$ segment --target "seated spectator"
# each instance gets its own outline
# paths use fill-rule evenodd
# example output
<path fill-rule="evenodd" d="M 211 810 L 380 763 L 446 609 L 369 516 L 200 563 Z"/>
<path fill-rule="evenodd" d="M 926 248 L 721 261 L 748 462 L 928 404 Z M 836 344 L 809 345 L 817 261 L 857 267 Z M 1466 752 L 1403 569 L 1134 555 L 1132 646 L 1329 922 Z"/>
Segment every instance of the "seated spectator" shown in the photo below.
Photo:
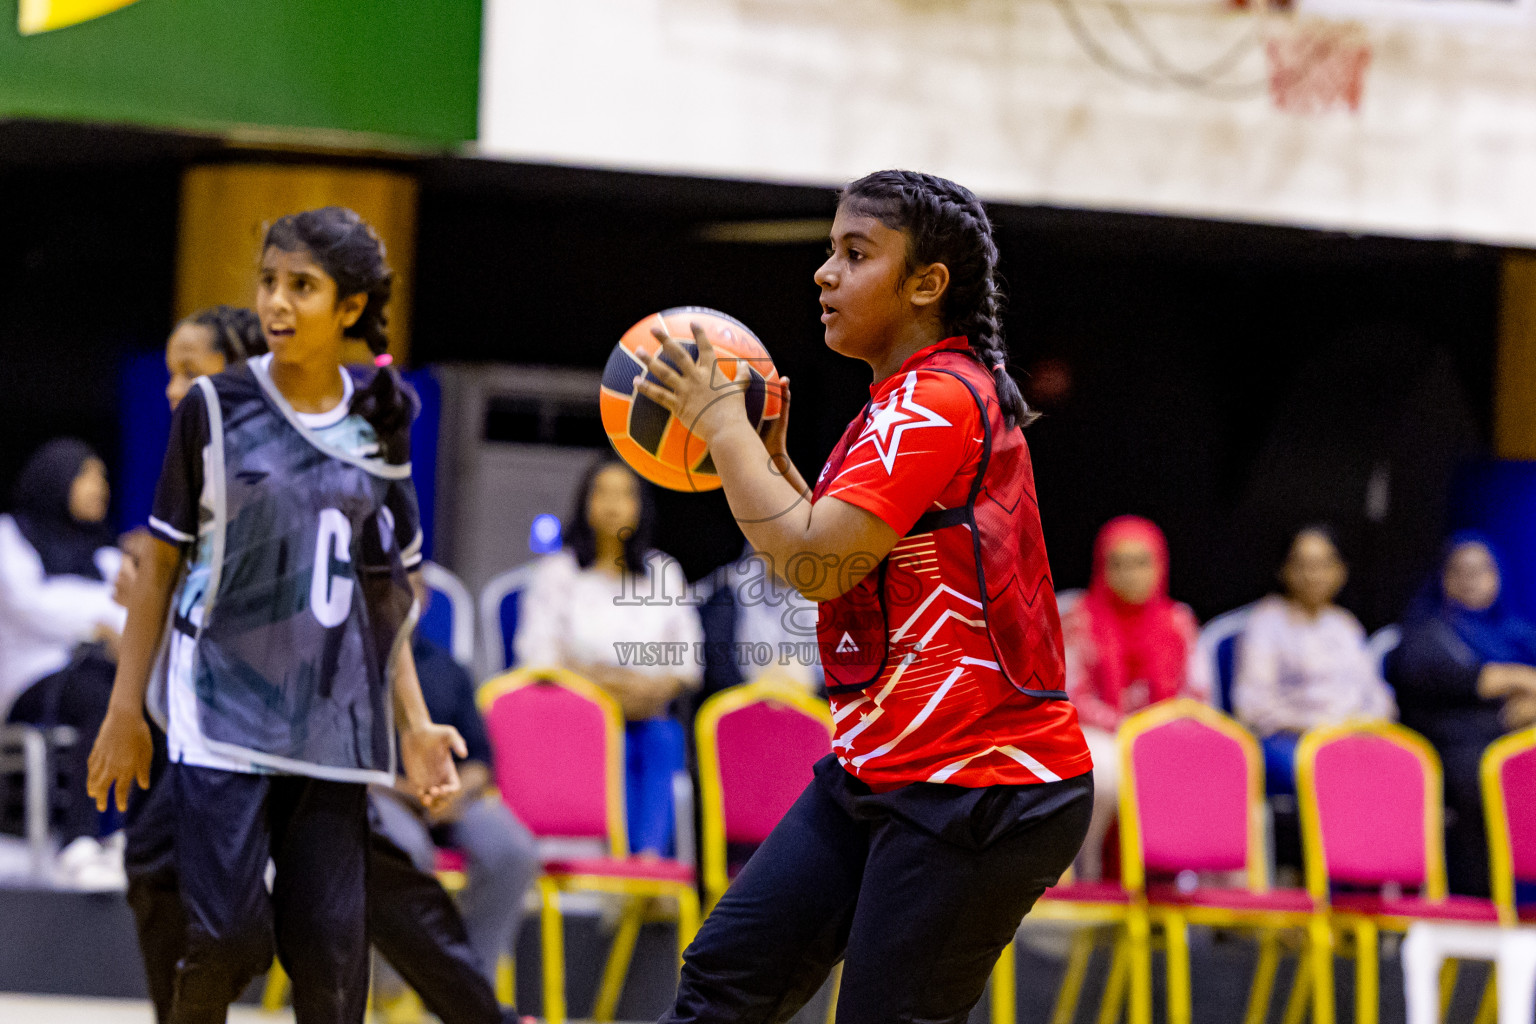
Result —
<path fill-rule="evenodd" d="M 1484 748 L 1507 731 L 1536 724 L 1536 626 L 1513 614 L 1500 599 L 1503 578 L 1491 544 L 1477 533 L 1456 534 L 1449 544 L 1439 570 L 1408 609 L 1402 624 L 1402 642 L 1388 659 L 1389 676 L 1396 687 L 1404 724 L 1424 734 L 1439 752 L 1444 769 L 1448 879 L 1452 892 L 1470 896 L 1489 896 L 1488 857 L 1478 769 Z"/>
<path fill-rule="evenodd" d="M 96 641 L 116 642 L 126 619 L 126 610 L 112 600 L 113 583 L 122 559 L 106 521 L 110 495 L 104 463 L 84 442 L 69 437 L 46 442 L 27 462 L 16 484 L 13 514 L 0 516 L 0 714 L 4 714 L 27 687 L 69 665 L 79 645 Z"/>
<path fill-rule="evenodd" d="M 59 861 L 65 880 L 81 888 L 121 888 L 126 884 L 120 836 L 99 844 L 93 841 L 99 832 L 114 832 L 120 817 L 113 807 L 99 817 L 85 790 L 86 760 L 106 713 L 117 661 L 115 628 L 95 631 L 102 639 L 76 645 L 66 666 L 27 687 L 15 700 L 9 714 L 10 721 L 49 727 L 65 724 L 77 730 L 77 743 L 59 758 L 66 792 L 58 834 L 65 847 Z M 172 408 L 184 397 L 196 377 L 222 371 L 227 363 L 266 349 L 258 318 L 248 310 L 222 306 L 198 313 L 179 323 L 167 343 L 166 362 L 170 378 L 166 393 Z M 105 517 L 107 498 L 105 475 L 99 461 L 82 446 L 66 452 L 71 460 L 83 450 L 87 456 L 76 479 L 84 478 L 92 501 L 99 501 L 99 518 L 93 509 L 86 547 L 103 542 L 109 535 L 99 521 Z M 109 591 L 115 605 L 126 606 L 127 595 L 147 532 L 141 529 L 125 536 L 115 580 Z M 100 549 L 105 558 L 117 553 L 109 549 Z M 86 564 L 83 551 L 79 557 L 83 569 Z"/>
<path fill-rule="evenodd" d="M 1301 733 L 1313 727 L 1353 718 L 1390 719 L 1397 717 L 1393 697 L 1366 645 L 1366 632 L 1352 613 L 1333 603 L 1347 581 L 1347 568 L 1331 528 L 1314 524 L 1295 533 L 1280 573 L 1284 596 L 1268 596 L 1257 603 L 1238 642 L 1232 697 L 1236 717 L 1260 737 L 1264 748 L 1267 786 L 1271 794 L 1295 793 L 1294 772 L 1295 749 Z"/>
<path fill-rule="evenodd" d="M 613 696 L 625 714 L 629 842 L 632 852 L 670 855 L 675 835 L 671 776 L 687 766 L 683 726 L 668 714 L 668 707 L 680 694 L 698 687 L 702 674 L 697 653 L 703 634 L 680 567 L 671 558 L 649 548 L 655 510 L 648 488 L 625 464 L 610 456 L 595 462 L 582 479 L 566 536 L 566 548 L 541 559 L 524 595 L 514 651 L 521 667 L 563 667 L 587 678 Z M 641 658 L 639 644 L 672 644 L 649 649 L 666 657 Z"/>
<path fill-rule="evenodd" d="M 1114 735 L 1125 717 L 1150 705 L 1181 695 L 1208 702 L 1210 691 L 1209 669 L 1195 654 L 1199 625 L 1188 607 L 1168 597 L 1168 555 L 1164 535 L 1152 521 L 1125 515 L 1107 523 L 1096 537 L 1091 584 L 1083 599 L 1062 617 L 1066 656 L 1066 688 L 1076 709 L 1094 761 L 1094 808 L 1089 830 L 1077 862 L 1079 877 L 1087 881 L 1101 878 L 1103 844 L 1118 807 L 1118 754 Z"/>
<path fill-rule="evenodd" d="M 722 566 L 698 587 L 707 655 L 701 697 L 765 676 L 791 681 L 813 694 L 821 688 L 822 676 L 816 634 L 817 606 L 777 578 L 767 558 L 753 551 L 749 544 L 738 561 Z"/>
<path fill-rule="evenodd" d="M 432 872 L 437 847 L 461 850 L 466 859 L 466 884 L 458 900 L 469 939 L 492 986 L 500 954 L 514 945 L 525 893 L 541 869 L 533 835 L 519 822 L 491 786 L 491 749 L 484 724 L 476 705 L 475 688 L 467 672 L 443 649 L 418 633 L 413 639 L 412 650 L 424 700 L 434 722 L 457 727 L 468 749 L 468 758 L 457 763 L 462 788 L 447 801 L 429 812 L 408 794 L 405 786 L 395 790 L 374 786 L 370 795 L 371 810 L 380 832 L 408 853 L 421 871 Z M 431 596 L 416 574 L 412 582 L 423 611 Z"/>
<path fill-rule="evenodd" d="M 77 645 L 67 666 L 33 684 L 21 693 L 10 709 L 7 721 L 41 727 L 71 726 L 77 733 L 74 745 L 63 751 L 59 759 L 59 776 L 65 789 L 56 835 L 66 848 L 60 864 L 71 883 L 81 883 L 81 876 L 101 874 L 109 883 L 102 887 L 120 888 L 121 858 L 114 844 L 104 849 L 91 841 L 76 845 L 76 841 L 114 830 L 118 817 L 114 809 L 100 816 L 85 790 L 87 757 L 107 711 L 117 662 L 117 644 L 103 640 Z M 122 544 L 122 561 L 113 585 L 112 600 L 125 608 L 146 534 L 141 530 L 125 535 Z"/>

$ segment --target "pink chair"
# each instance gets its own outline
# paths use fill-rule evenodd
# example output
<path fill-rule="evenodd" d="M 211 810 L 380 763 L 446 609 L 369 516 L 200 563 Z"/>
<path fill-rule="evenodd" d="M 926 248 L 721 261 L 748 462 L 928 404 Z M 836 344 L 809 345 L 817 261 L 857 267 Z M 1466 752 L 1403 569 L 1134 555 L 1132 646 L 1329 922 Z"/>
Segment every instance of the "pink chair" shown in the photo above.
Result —
<path fill-rule="evenodd" d="M 1443 845 L 1441 768 L 1437 754 L 1424 738 L 1393 723 L 1357 721 L 1315 728 L 1304 735 L 1297 748 L 1297 783 L 1308 889 L 1317 901 L 1329 904 L 1333 924 L 1351 939 L 1356 962 L 1356 1019 L 1359 1024 L 1374 1024 L 1379 1014 L 1379 930 L 1404 932 L 1415 920 L 1496 923 L 1498 913 L 1491 901 L 1447 895 Z M 1447 974 L 1446 998 L 1454 981 L 1454 972 Z"/>
<path fill-rule="evenodd" d="M 1516 883 L 1536 884 L 1536 729 L 1526 729 L 1504 737 L 1489 746 L 1483 756 L 1481 768 L 1482 786 L 1490 856 L 1490 874 L 1493 896 L 1501 923 L 1507 925 L 1536 923 L 1536 904 L 1517 905 L 1516 900 Z"/>
<path fill-rule="evenodd" d="M 1131 1024 L 1150 1024 L 1150 930 L 1160 925 L 1167 943 L 1168 1017 L 1172 1024 L 1188 1024 L 1192 1014 L 1187 937 L 1188 925 L 1249 929 L 1259 934 L 1260 954 L 1246 1014 L 1248 1024 L 1260 1024 L 1266 1017 L 1281 951 L 1280 932 L 1293 930 L 1303 937 L 1303 953 L 1288 1019 L 1310 998 L 1314 1022 L 1328 1024 L 1334 1020 L 1331 944 L 1327 921 L 1306 891 L 1269 889 L 1262 760 L 1256 740 L 1231 718 L 1195 700 L 1179 699 L 1158 704 L 1127 719 L 1120 728 L 1122 884 L 1133 899 L 1126 923 L 1131 951 Z M 1197 886 L 1198 873 L 1235 873 L 1243 879 L 1239 886 Z"/>
<path fill-rule="evenodd" d="M 540 880 L 545 1020 L 560 1024 L 566 1019 L 563 930 L 559 894 L 568 891 L 596 891 L 624 897 L 624 909 L 603 976 L 593 1013 L 594 1020 L 611 1022 L 647 905 L 658 898 L 676 905 L 679 959 L 697 929 L 699 912 L 693 868 L 673 860 L 629 856 L 625 815 L 623 721 L 615 701 L 591 683 L 562 669 L 513 670 L 482 685 L 477 697 L 493 749 L 495 780 L 502 798 L 537 838 L 602 839 L 608 855 L 547 862 Z"/>
<path fill-rule="evenodd" d="M 767 679 L 721 691 L 702 703 L 695 720 L 700 782 L 700 805 L 702 824 L 702 872 L 706 907 L 711 910 L 729 885 L 728 844 L 761 844 L 811 780 L 813 763 L 830 752 L 833 726 L 828 706 L 795 684 Z"/>
<path fill-rule="evenodd" d="M 813 778 L 812 765 L 831 751 L 833 723 L 827 703 L 808 694 L 797 683 L 768 676 L 718 692 L 702 703 L 695 720 L 700 796 L 702 875 L 706 912 L 711 911 L 728 887 L 732 874 L 728 860 L 728 844 L 758 844 L 763 842 Z M 835 1020 L 836 988 L 826 1018 L 828 1024 Z"/>
<path fill-rule="evenodd" d="M 1125 1004 L 1129 970 L 1126 924 L 1132 906 L 1130 897 L 1117 881 L 1076 881 L 1069 871 L 1056 886 L 1047 889 L 1027 917 L 1032 921 L 1050 921 L 1076 925 L 1069 955 L 1049 1024 L 1071 1024 L 1077 1018 L 1078 1006 L 1094 950 L 1103 943 L 1110 947 L 1112 959 L 1100 1006 L 1099 1022 L 1117 1021 Z M 1016 965 L 1011 944 L 995 967 L 992 982 L 995 997 L 1010 1007 L 1014 1000 Z M 991 1024 L 1012 1024 L 1014 1014 L 1000 1015 L 995 1006 Z M 1150 1003 L 1143 1009 L 1150 1015 Z"/>

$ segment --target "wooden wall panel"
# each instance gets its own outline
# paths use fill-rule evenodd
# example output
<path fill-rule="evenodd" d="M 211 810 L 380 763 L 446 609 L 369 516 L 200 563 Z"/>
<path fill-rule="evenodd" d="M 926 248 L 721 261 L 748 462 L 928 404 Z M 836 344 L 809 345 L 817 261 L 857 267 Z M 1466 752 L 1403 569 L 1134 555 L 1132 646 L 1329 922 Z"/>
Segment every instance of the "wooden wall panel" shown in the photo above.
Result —
<path fill-rule="evenodd" d="M 1536 252 L 1511 251 L 1505 254 L 1502 277 L 1499 349 L 1495 387 L 1495 451 L 1499 458 L 1536 460 Z"/>
<path fill-rule="evenodd" d="M 268 224 L 283 215 L 325 205 L 342 205 L 352 208 L 374 227 L 384 242 L 396 279 L 388 312 L 391 351 L 402 363 L 408 354 L 418 187 L 410 176 L 388 171 L 324 166 L 269 164 L 219 164 L 190 168 L 183 176 L 176 275 L 175 311 L 178 318 L 217 303 L 251 306 L 254 298 L 260 243 Z M 366 363 L 371 356 L 360 342 L 348 351 L 348 360 Z"/>

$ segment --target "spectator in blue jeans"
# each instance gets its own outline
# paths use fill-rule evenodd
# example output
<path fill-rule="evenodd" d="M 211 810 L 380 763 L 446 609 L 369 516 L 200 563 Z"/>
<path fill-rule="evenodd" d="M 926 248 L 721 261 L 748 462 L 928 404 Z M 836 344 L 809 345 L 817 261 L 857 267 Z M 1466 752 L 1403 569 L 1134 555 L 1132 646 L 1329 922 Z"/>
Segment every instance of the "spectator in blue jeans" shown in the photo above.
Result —
<path fill-rule="evenodd" d="M 703 636 L 696 601 L 677 562 L 648 546 L 655 515 L 650 492 L 632 470 L 613 456 L 597 460 L 583 477 L 566 533 L 566 548 L 540 559 L 524 596 L 514 648 L 519 667 L 566 669 L 585 677 L 616 699 L 626 720 L 628 838 L 631 852 L 668 856 L 675 851 L 672 775 L 686 768 L 686 744 L 682 724 L 667 712 L 675 698 L 698 687 L 703 674 L 700 652 Z"/>
<path fill-rule="evenodd" d="M 1334 603 L 1347 580 L 1347 567 L 1331 529 L 1315 524 L 1295 533 L 1280 572 L 1284 595 L 1270 595 L 1256 604 L 1239 640 L 1233 694 L 1235 716 L 1263 740 L 1269 794 L 1295 793 L 1294 771 L 1295 751 L 1300 735 L 1312 727 L 1356 718 L 1396 719 L 1395 702 L 1367 648 L 1365 631 L 1353 614 Z"/>
<path fill-rule="evenodd" d="M 525 892 L 539 873 L 540 863 L 533 836 L 491 789 L 491 751 L 485 727 L 476 706 L 474 686 L 468 674 L 447 652 L 418 634 L 411 645 L 423 695 L 434 722 L 453 725 L 465 739 L 469 757 L 458 764 L 462 788 L 451 802 L 428 812 L 404 791 L 375 787 L 370 795 L 371 811 L 380 831 L 408 854 L 419 869 L 431 872 L 438 846 L 462 851 L 466 861 L 466 883 L 458 902 L 470 943 L 493 985 L 499 955 L 514 943 Z M 427 595 L 418 582 L 417 595 L 424 609 Z"/>

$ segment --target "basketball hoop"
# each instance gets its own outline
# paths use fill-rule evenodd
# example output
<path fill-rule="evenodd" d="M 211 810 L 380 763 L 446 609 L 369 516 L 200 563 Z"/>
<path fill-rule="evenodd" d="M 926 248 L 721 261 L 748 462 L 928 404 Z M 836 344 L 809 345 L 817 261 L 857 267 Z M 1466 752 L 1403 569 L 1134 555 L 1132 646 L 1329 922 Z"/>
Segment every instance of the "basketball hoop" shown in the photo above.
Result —
<path fill-rule="evenodd" d="M 1371 49 L 1364 27 L 1354 23 L 1307 19 L 1284 25 L 1277 23 L 1266 33 L 1265 50 L 1270 95 L 1277 109 L 1298 114 L 1321 114 L 1336 108 L 1358 113 L 1362 96 L 1365 73 L 1371 58 Z"/>

